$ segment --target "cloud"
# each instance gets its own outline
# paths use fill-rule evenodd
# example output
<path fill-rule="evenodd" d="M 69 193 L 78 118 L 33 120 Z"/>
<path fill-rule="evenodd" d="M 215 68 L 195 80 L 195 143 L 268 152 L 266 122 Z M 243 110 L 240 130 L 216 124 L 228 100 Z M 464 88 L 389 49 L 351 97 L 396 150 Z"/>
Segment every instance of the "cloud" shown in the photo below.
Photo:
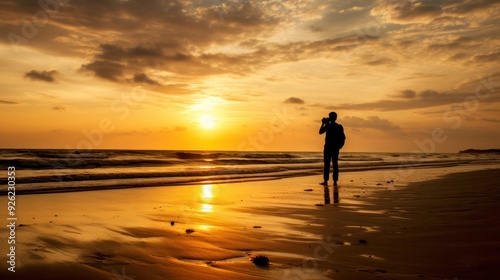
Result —
<path fill-rule="evenodd" d="M 424 1 L 378 1 L 378 5 L 371 10 L 371 14 L 375 16 L 382 16 L 387 22 L 398 23 L 414 23 L 431 22 L 436 17 L 440 16 L 443 12 L 439 4 L 439 1 Z"/>
<path fill-rule="evenodd" d="M 66 108 L 63 106 L 55 106 L 51 108 L 53 109 L 51 110 L 58 111 L 66 111 Z"/>
<path fill-rule="evenodd" d="M 451 13 L 463 15 L 464 14 L 468 14 L 473 13 L 478 11 L 482 11 L 491 9 L 491 10 L 495 9 L 495 6 L 499 7 L 500 3 L 496 0 L 463 0 L 459 1 L 451 1 L 446 4 L 447 10 Z"/>
<path fill-rule="evenodd" d="M 437 78 L 445 76 L 443 75 L 445 74 L 432 73 L 428 73 L 416 72 L 418 73 L 413 73 L 406 77 L 400 79 L 403 80 L 421 79 L 432 78 Z"/>
<path fill-rule="evenodd" d="M 366 118 L 366 119 L 354 116 L 345 116 L 338 122 L 341 122 L 343 126 L 353 128 L 368 128 L 386 131 L 402 130 L 399 126 L 392 123 L 389 120 L 383 119 L 377 116 L 370 116 Z"/>
<path fill-rule="evenodd" d="M 56 70 L 48 71 L 42 71 L 32 70 L 29 72 L 25 73 L 24 77 L 33 80 L 37 80 L 42 81 L 49 82 L 51 83 L 56 81 L 54 77 L 58 72 Z"/>
<path fill-rule="evenodd" d="M 369 75 L 387 66 L 411 67 L 418 63 L 434 62 L 462 63 L 466 66 L 487 64 L 491 68 L 498 59 L 498 28 L 496 24 L 498 1 L 486 0 L 470 0 L 358 1 L 354 4 L 348 1 L 173 1 L 150 1 L 146 4 L 139 0 L 79 1 L 75 0 L 61 6 L 58 14 L 50 19 L 30 42 L 30 47 L 49 54 L 70 55 L 83 62 L 79 69 L 96 77 L 117 83 L 141 83 L 154 86 L 153 91 L 189 93 L 187 86 L 213 75 L 225 75 L 239 77 L 249 76 L 278 64 L 319 59 L 332 64 L 348 61 L 343 69 L 355 69 L 362 66 L 363 75 Z M 1 5 L 6 9 L 0 9 L 0 33 L 14 32 L 22 35 L 23 24 L 19 19 L 40 11 L 39 5 L 33 2 L 6 0 Z M 0 40 L 10 44 L 4 35 Z M 303 28 L 294 34 L 296 26 Z M 414 78 L 425 78 L 424 74 Z M 315 32 L 307 31 L 310 26 Z M 164 76 L 157 72 L 169 73 Z"/>
<path fill-rule="evenodd" d="M 371 66 L 376 66 L 389 65 L 394 64 L 394 61 L 392 59 L 383 57 L 385 58 L 380 58 L 372 60 L 366 61 L 365 64 Z"/>
<path fill-rule="evenodd" d="M 154 86 L 150 88 L 149 87 L 146 89 L 151 90 L 164 94 L 175 95 L 179 95 L 192 94 L 197 92 L 196 90 L 192 90 L 188 88 L 190 86 L 187 84 L 168 84 L 164 85 Z"/>
<path fill-rule="evenodd" d="M 417 94 L 414 90 L 407 89 L 405 90 L 399 91 L 397 94 L 393 95 L 390 96 L 398 98 L 410 99 L 414 98 L 418 95 Z"/>
<path fill-rule="evenodd" d="M 366 7 L 356 6 L 346 9 L 343 9 L 339 11 L 339 13 L 343 13 L 356 12 L 361 11 L 365 9 L 366 9 Z"/>
<path fill-rule="evenodd" d="M 495 52 L 484 54 L 474 56 L 474 57 L 472 61 L 476 63 L 498 63 L 499 60 L 500 62 L 500 51 L 496 51 L 498 52 Z"/>
<path fill-rule="evenodd" d="M 463 36 L 462 36 L 446 42 L 437 42 L 433 43 L 428 46 L 428 49 L 432 51 L 441 51 L 448 52 L 457 50 L 461 50 L 479 45 L 481 42 L 472 38 Z"/>
<path fill-rule="evenodd" d="M 465 80 L 453 90 L 440 92 L 430 89 L 418 92 L 411 89 L 406 89 L 399 92 L 395 95 L 388 96 L 396 99 L 384 99 L 371 102 L 361 103 L 347 103 L 330 106 L 323 106 L 323 108 L 330 110 L 363 110 L 394 111 L 427 108 L 445 105 L 456 104 L 466 104 L 470 102 L 493 103 L 500 102 L 500 71 L 490 75 L 482 76 L 472 79 Z"/>
<path fill-rule="evenodd" d="M 452 94 L 440 93 L 433 97 L 427 96 L 409 101 L 381 100 L 372 102 L 362 103 L 346 103 L 334 106 L 326 106 L 325 109 L 334 110 L 367 110 L 390 111 L 396 111 L 412 109 L 419 109 L 464 102 L 465 98 L 470 97 L 475 95 L 470 93 L 464 94 Z M 495 96 L 482 102 L 495 102 L 500 101 L 500 97 L 497 93 Z"/>
<path fill-rule="evenodd" d="M 105 79 L 116 82 L 120 81 L 124 73 L 125 66 L 119 63 L 114 62 L 110 61 L 98 60 L 88 64 L 84 64 L 80 67 L 82 71 L 87 71 L 92 73 L 96 76 Z"/>
<path fill-rule="evenodd" d="M 158 79 L 154 80 L 145 74 L 159 69 L 173 74 L 168 78 L 186 80 L 215 75 L 231 74 L 243 76 L 250 75 L 270 65 L 313 58 L 314 57 L 321 58 L 337 52 L 345 52 L 364 45 L 376 44 L 378 38 L 365 35 L 349 35 L 340 37 L 313 41 L 302 41 L 282 43 L 262 42 L 257 40 L 247 43 L 252 46 L 252 50 L 240 53 L 226 53 L 205 51 L 200 47 L 190 49 L 173 42 L 169 43 L 141 44 L 131 47 L 127 47 L 116 44 L 101 44 L 99 52 L 94 55 L 93 61 L 82 65 L 80 70 L 94 74 L 97 77 L 120 83 L 136 82 L 141 80 L 152 85 L 159 85 L 165 83 Z M 366 63 L 374 66 L 392 63 L 389 58 L 380 58 Z M 242 45 L 248 45 L 242 41 Z"/>
<path fill-rule="evenodd" d="M 0 100 L 0 104 L 11 105 L 19 104 L 20 103 L 12 101 L 4 100 Z"/>
<path fill-rule="evenodd" d="M 148 85 L 147 89 L 165 94 L 188 94 L 196 92 L 187 88 L 189 84 L 175 83 L 165 84 L 156 79 L 154 79 L 145 73 L 141 72 L 129 73 L 138 70 L 147 69 L 146 65 L 140 66 L 139 63 L 148 64 L 149 62 L 141 61 L 136 61 L 136 59 L 153 57 L 158 58 L 163 57 L 163 55 L 153 50 L 141 47 L 125 49 L 109 45 L 102 45 L 103 52 L 97 55 L 99 59 L 87 64 L 82 64 L 80 71 L 92 73 L 94 76 L 114 82 L 121 83 L 128 83 Z M 157 64 L 162 63 L 157 61 L 152 63 Z M 112 60 L 99 60 L 104 58 Z"/>
<path fill-rule="evenodd" d="M 157 86 L 161 85 L 159 82 L 147 76 L 146 74 L 142 73 L 136 73 L 133 78 L 132 81 L 132 82 L 139 83 L 145 83 L 151 85 Z"/>
<path fill-rule="evenodd" d="M 499 123 L 500 121 L 499 119 L 489 118 L 482 118 L 481 120 L 489 122 Z"/>
<path fill-rule="evenodd" d="M 366 110 L 389 111 L 394 111 L 427 108 L 452 104 L 463 104 L 467 102 L 472 102 L 471 99 L 478 102 L 489 103 L 500 101 L 500 87 L 497 83 L 493 83 L 483 86 L 479 80 L 475 80 L 475 82 L 467 82 L 458 92 L 439 92 L 432 90 L 425 90 L 418 93 L 413 90 L 405 90 L 398 93 L 400 94 L 389 96 L 399 98 L 400 100 L 383 99 L 377 101 L 362 103 L 347 103 L 331 106 L 324 106 L 325 109 L 332 110 Z M 465 91 L 467 85 L 468 89 L 472 84 L 475 90 L 469 91 Z"/>
<path fill-rule="evenodd" d="M 149 58 L 157 59 L 162 57 L 163 55 L 160 48 L 158 46 L 148 47 L 142 46 L 140 45 L 135 47 L 129 48 L 124 48 L 120 46 L 111 44 L 103 44 L 99 47 L 101 48 L 101 53 L 96 56 L 99 59 L 105 60 L 120 61 L 126 59 L 135 59 L 139 60 Z"/>
<path fill-rule="evenodd" d="M 291 97 L 287 98 L 284 102 L 284 103 L 291 104 L 304 104 L 305 102 L 304 100 L 296 97 Z"/>

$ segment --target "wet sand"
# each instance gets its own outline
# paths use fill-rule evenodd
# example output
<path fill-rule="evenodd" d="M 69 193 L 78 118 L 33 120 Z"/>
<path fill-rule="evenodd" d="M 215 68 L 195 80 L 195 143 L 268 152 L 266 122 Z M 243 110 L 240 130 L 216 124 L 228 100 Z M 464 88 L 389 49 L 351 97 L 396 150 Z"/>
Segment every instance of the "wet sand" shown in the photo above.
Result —
<path fill-rule="evenodd" d="M 3 227 L 0 231 L 0 251 L 3 257 L 0 266 L 0 279 L 461 279 L 494 279 L 500 275 L 498 264 L 500 257 L 500 215 L 497 207 L 500 200 L 500 166 L 472 167 L 464 167 L 419 169 L 403 181 L 392 170 L 366 171 L 341 174 L 341 201 L 339 205 L 325 204 L 325 189 L 318 184 L 321 178 L 317 176 L 226 184 L 215 184 L 50 194 L 22 195 L 17 196 L 16 273 L 9 272 L 7 262 L 9 228 Z M 255 255 L 266 255 L 271 262 L 266 266 L 257 266 L 249 260 Z M 7 197 L 1 196 L 0 205 L 7 208 Z M 331 199 L 332 185 L 327 190 Z"/>

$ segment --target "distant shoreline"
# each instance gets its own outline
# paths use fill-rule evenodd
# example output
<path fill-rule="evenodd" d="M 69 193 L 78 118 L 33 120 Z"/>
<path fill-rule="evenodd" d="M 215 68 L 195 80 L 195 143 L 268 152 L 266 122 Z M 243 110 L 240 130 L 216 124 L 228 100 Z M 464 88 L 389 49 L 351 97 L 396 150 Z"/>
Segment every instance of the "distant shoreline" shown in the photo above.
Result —
<path fill-rule="evenodd" d="M 468 150 L 459 151 L 459 153 L 482 153 L 480 154 L 489 153 L 499 153 L 500 155 L 500 149 L 489 149 L 485 150 L 473 149 L 466 149 Z"/>

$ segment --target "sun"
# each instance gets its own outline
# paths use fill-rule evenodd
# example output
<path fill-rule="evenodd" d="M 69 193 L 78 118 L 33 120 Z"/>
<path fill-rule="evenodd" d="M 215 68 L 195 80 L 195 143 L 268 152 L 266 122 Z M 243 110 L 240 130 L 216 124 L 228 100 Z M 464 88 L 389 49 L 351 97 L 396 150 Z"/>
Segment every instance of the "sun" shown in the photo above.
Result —
<path fill-rule="evenodd" d="M 215 127 L 215 121 L 212 115 L 206 114 L 204 115 L 202 115 L 199 120 L 200 125 L 205 129 L 211 129 Z"/>

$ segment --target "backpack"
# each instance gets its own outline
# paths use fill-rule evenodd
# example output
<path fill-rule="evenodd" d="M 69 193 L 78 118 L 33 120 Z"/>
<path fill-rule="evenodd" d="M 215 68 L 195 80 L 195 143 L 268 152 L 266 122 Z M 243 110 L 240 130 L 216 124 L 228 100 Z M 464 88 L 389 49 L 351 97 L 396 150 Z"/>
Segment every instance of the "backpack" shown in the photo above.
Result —
<path fill-rule="evenodd" d="M 328 134 L 329 134 L 326 140 L 325 146 L 328 145 L 336 145 L 333 147 L 340 150 L 344 146 L 346 137 L 344 131 L 343 127 L 342 125 L 337 123 L 333 123 L 329 129 Z"/>
<path fill-rule="evenodd" d="M 341 149 L 342 149 L 345 143 L 346 138 L 343 127 L 341 124 L 337 124 L 336 126 L 335 141 L 337 143 L 339 151 Z"/>

